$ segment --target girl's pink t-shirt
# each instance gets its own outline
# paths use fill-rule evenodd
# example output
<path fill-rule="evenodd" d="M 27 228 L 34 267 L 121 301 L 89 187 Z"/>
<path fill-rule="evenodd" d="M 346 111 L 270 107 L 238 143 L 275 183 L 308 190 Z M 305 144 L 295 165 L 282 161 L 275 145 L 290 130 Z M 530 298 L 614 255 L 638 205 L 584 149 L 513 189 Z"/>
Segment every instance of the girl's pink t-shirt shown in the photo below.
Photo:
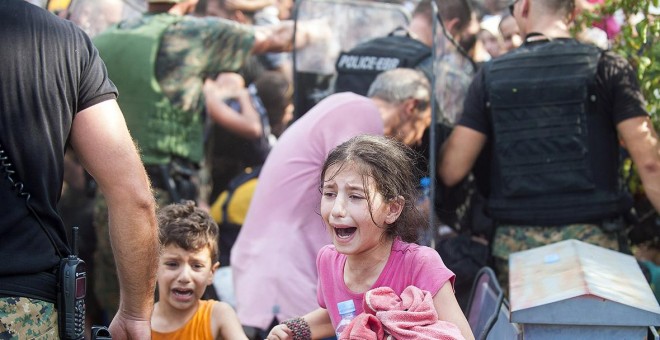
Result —
<path fill-rule="evenodd" d="M 393 289 L 397 295 L 401 294 L 405 288 L 411 285 L 430 292 L 434 296 L 447 281 L 454 285 L 455 274 L 445 266 L 437 251 L 428 247 L 404 242 L 397 238 L 393 243 L 391 253 L 387 263 L 371 289 L 386 286 Z M 327 309 L 331 317 L 333 327 L 337 326 L 340 320 L 337 303 L 353 299 L 356 309 L 356 315 L 363 312 L 364 292 L 356 293 L 349 290 L 345 283 L 343 278 L 346 255 L 337 252 L 334 245 L 326 245 L 319 252 L 317 258 L 317 268 L 319 275 L 317 297 L 320 307 Z"/>

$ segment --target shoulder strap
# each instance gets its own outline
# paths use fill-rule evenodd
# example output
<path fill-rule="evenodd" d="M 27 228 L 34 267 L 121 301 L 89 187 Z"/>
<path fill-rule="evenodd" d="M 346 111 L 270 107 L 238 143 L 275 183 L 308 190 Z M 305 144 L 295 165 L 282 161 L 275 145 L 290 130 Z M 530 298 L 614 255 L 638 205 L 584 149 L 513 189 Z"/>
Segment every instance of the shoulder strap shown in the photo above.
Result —
<path fill-rule="evenodd" d="M 2 144 L 0 141 L 0 168 L 5 175 L 4 177 L 10 182 L 11 188 L 15 190 L 19 196 L 24 197 L 26 206 L 29 211 L 33 215 L 53 246 L 56 252 L 60 258 L 64 258 L 56 244 L 52 236 L 45 226 L 41 219 L 29 202 L 31 196 L 25 189 L 24 185 L 21 181 L 16 179 L 13 177 L 16 173 Z"/>
<path fill-rule="evenodd" d="M 401 26 L 399 26 L 396 28 L 387 35 L 390 36 L 404 36 L 411 37 L 410 32 L 405 28 Z"/>
<path fill-rule="evenodd" d="M 265 106 L 262 101 L 257 90 L 256 85 L 253 83 L 248 86 L 248 90 L 250 97 L 252 103 L 259 115 L 261 119 L 263 133 L 262 131 L 262 137 L 267 140 L 270 133 L 270 129 L 271 129 L 269 120 Z"/>

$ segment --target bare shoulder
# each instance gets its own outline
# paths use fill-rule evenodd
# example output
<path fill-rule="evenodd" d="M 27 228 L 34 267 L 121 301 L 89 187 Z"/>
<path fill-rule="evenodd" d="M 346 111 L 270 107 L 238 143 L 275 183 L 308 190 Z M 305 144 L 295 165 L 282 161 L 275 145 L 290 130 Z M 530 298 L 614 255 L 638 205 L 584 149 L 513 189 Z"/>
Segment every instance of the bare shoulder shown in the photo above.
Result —
<path fill-rule="evenodd" d="M 221 316 L 227 313 L 234 314 L 235 314 L 233 307 L 229 304 L 225 302 L 221 301 L 214 301 L 212 314 L 214 318 L 217 316 Z"/>
<path fill-rule="evenodd" d="M 212 330 L 214 338 L 231 339 L 247 339 L 242 326 L 232 306 L 225 302 L 219 301 L 215 301 L 213 306 L 212 315 Z"/>

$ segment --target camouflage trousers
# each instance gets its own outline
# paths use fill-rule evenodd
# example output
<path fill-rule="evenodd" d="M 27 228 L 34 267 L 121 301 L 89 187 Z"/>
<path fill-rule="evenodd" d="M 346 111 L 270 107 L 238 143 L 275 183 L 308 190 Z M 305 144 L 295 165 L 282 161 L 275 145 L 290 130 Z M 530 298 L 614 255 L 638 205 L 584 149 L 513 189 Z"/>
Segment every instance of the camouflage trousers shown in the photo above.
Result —
<path fill-rule="evenodd" d="M 57 312 L 53 303 L 22 297 L 0 297 L 0 339 L 58 339 Z"/>
<path fill-rule="evenodd" d="M 569 225 L 544 227 L 538 226 L 522 226 L 500 225 L 496 228 L 492 249 L 495 267 L 499 282 L 506 295 L 508 295 L 509 254 L 546 245 L 564 240 L 575 239 L 588 243 L 617 251 L 619 250 L 619 234 L 615 232 L 605 232 L 598 225 L 590 224 L 571 224 Z"/>
<path fill-rule="evenodd" d="M 111 320 L 118 311 L 119 301 L 119 287 L 115 262 L 111 246 L 109 234 L 108 213 L 107 204 L 105 199 L 102 194 L 98 194 L 96 200 L 94 210 L 94 227 L 97 239 L 97 245 L 94 254 L 94 285 L 93 289 L 100 306 L 108 320 Z M 171 203 L 169 194 L 164 190 L 153 187 L 153 192 L 158 206 L 163 206 Z"/>

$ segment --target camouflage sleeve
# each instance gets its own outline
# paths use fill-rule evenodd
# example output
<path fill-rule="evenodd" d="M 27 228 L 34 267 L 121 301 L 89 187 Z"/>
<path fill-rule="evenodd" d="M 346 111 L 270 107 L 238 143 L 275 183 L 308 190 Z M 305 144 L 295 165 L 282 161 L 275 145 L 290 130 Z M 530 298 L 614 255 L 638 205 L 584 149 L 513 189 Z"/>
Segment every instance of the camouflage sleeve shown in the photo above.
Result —
<path fill-rule="evenodd" d="M 204 105 L 200 95 L 205 77 L 212 77 L 221 72 L 234 72 L 240 69 L 249 55 L 254 43 L 254 31 L 252 27 L 221 19 L 208 17 L 202 18 L 188 16 L 170 27 L 164 32 L 158 54 L 156 66 L 156 77 L 164 92 L 174 105 L 187 110 L 197 111 Z"/>
<path fill-rule="evenodd" d="M 235 71 L 241 68 L 248 56 L 254 44 L 254 31 L 252 27 L 246 25 L 242 25 L 232 21 L 216 18 L 208 17 L 201 20 L 204 24 L 200 30 L 204 39 L 205 50 L 209 53 L 205 72 L 213 74 L 220 72 Z"/>

